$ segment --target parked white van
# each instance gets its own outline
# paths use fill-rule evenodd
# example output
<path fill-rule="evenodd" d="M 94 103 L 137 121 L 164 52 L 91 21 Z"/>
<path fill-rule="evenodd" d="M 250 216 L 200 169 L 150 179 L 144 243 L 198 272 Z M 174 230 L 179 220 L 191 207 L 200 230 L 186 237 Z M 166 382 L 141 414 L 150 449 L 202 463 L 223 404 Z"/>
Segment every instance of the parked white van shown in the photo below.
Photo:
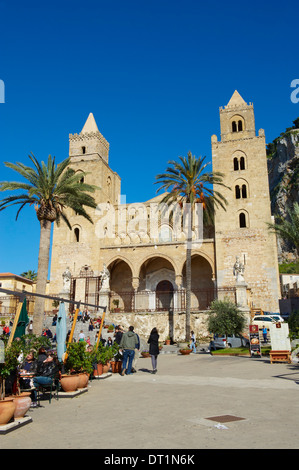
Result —
<path fill-rule="evenodd" d="M 278 314 L 269 315 L 271 314 L 267 315 L 255 315 L 252 320 L 252 325 L 256 325 L 260 328 L 263 328 L 263 326 L 267 326 L 269 329 L 269 324 L 271 323 L 284 322 L 284 319 Z"/>

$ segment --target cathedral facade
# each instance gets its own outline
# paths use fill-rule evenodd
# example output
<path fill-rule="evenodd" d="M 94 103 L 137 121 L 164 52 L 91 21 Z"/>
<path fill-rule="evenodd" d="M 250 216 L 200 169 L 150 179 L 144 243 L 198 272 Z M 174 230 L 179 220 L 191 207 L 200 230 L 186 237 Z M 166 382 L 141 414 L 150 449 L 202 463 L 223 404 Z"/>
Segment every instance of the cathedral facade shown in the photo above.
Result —
<path fill-rule="evenodd" d="M 162 195 L 142 203 L 130 204 L 121 204 L 121 178 L 109 165 L 109 144 L 99 131 L 94 118 L 90 113 L 81 133 L 69 135 L 70 166 L 77 172 L 82 174 L 82 181 L 98 186 L 94 196 L 99 207 L 90 212 L 94 225 L 68 210 L 68 216 L 72 226 L 72 231 L 65 225 L 55 226 L 53 235 L 50 286 L 50 294 L 59 296 L 63 289 L 63 273 L 68 269 L 71 274 L 70 297 L 91 304 L 108 306 L 108 311 L 128 313 L 185 312 L 186 255 L 186 231 L 184 223 L 175 221 L 161 204 Z M 234 266 L 237 260 L 242 266 L 243 309 L 248 310 L 253 307 L 272 312 L 279 312 L 278 300 L 280 296 L 276 241 L 275 236 L 269 233 L 266 224 L 271 220 L 265 137 L 262 129 L 256 136 L 253 105 L 245 102 L 236 90 L 227 106 L 220 108 L 221 140 L 212 135 L 212 158 L 213 170 L 222 172 L 224 182 L 230 189 L 222 191 L 228 202 L 227 210 L 216 210 L 215 227 L 201 227 L 200 216 L 192 231 L 192 280 L 191 311 L 197 314 L 208 309 L 212 299 L 227 297 L 238 302 L 238 283 Z"/>

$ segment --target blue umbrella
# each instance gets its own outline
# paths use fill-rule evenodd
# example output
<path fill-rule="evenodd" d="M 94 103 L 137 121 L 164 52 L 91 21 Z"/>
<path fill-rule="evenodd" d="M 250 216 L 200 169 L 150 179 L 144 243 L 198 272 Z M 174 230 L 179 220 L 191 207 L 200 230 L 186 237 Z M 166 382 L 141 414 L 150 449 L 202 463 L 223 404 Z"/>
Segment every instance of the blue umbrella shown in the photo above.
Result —
<path fill-rule="evenodd" d="M 58 316 L 57 320 L 56 331 L 57 353 L 58 361 L 62 361 L 63 354 L 65 353 L 66 349 L 66 338 L 67 332 L 66 317 L 65 306 L 64 302 L 61 302 L 59 306 Z"/>

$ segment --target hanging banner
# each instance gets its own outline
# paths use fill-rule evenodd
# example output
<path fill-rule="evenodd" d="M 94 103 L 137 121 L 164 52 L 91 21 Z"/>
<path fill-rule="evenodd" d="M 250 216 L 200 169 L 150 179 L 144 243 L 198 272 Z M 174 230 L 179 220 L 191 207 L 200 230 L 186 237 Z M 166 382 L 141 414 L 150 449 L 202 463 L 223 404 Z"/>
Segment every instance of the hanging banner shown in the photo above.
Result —
<path fill-rule="evenodd" d="M 250 352 L 251 356 L 257 355 L 261 356 L 261 348 L 259 334 L 259 329 L 257 325 L 249 325 L 249 332 L 250 348 Z"/>

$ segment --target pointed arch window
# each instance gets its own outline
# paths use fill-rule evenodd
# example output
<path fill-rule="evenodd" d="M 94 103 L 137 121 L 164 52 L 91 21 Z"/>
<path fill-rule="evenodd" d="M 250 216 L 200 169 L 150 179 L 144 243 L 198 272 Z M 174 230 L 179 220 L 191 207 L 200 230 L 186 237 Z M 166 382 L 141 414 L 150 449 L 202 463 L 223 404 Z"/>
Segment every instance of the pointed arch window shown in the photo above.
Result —
<path fill-rule="evenodd" d="M 232 124 L 232 132 L 237 132 L 237 125 L 236 121 L 233 121 Z"/>
<path fill-rule="evenodd" d="M 245 158 L 242 156 L 240 159 L 240 170 L 245 170 Z"/>
<path fill-rule="evenodd" d="M 237 185 L 235 187 L 235 195 L 236 199 L 240 199 L 241 198 L 241 194 L 240 187 L 241 186 Z"/>
<path fill-rule="evenodd" d="M 239 169 L 239 162 L 237 157 L 235 157 L 233 161 L 234 169 L 234 171 L 238 171 Z"/>
<path fill-rule="evenodd" d="M 242 120 L 239 120 L 238 123 L 238 132 L 244 131 L 243 130 L 243 125 Z"/>

